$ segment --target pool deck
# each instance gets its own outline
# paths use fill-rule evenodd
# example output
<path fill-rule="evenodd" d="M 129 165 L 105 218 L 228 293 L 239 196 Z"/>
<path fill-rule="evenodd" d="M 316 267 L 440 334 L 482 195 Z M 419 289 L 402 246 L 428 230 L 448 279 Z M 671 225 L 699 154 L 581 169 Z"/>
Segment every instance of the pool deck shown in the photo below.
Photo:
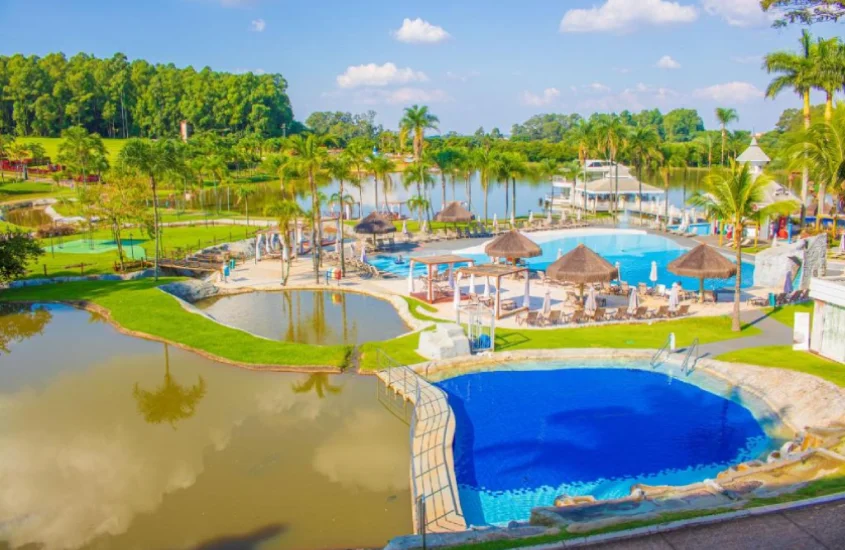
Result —
<path fill-rule="evenodd" d="M 293 262 L 287 286 L 281 287 L 281 266 L 279 260 L 249 262 L 236 268 L 227 282 L 216 283 L 223 291 L 266 290 L 325 287 L 325 270 L 334 264 L 325 263 L 319 284 L 315 280 L 310 256 L 303 256 Z M 408 279 L 403 277 L 374 278 L 366 279 L 353 273 L 339 283 L 332 281 L 328 287 L 374 294 L 383 297 L 387 295 L 408 296 Z M 718 316 L 731 314 L 733 306 L 732 299 L 726 302 L 701 304 L 690 302 L 690 316 Z M 420 246 L 417 251 L 428 252 L 457 250 L 482 244 L 490 239 L 458 239 Z M 521 305 L 524 294 L 524 279 L 503 279 L 502 280 L 501 300 L 512 299 Z M 530 308 L 535 311 L 542 308 L 547 286 L 533 278 L 530 285 Z M 746 305 L 746 301 L 753 297 L 765 297 L 770 292 L 779 289 L 759 288 L 748 288 L 741 291 L 741 311 L 748 312 L 761 310 Z M 552 309 L 562 309 L 567 315 L 575 310 L 574 306 L 563 304 L 563 288 L 556 285 L 549 285 Z M 435 304 L 436 312 L 426 314 L 448 321 L 455 321 L 454 305 L 450 302 Z M 607 300 L 607 308 L 611 312 L 617 308 L 627 308 L 629 298 L 619 295 L 603 295 Z M 657 232 L 647 231 L 691 248 L 700 243 L 695 240 Z M 654 310 L 668 303 L 666 299 L 647 296 L 640 299 L 640 304 Z M 510 328 L 522 328 L 515 315 L 497 320 L 497 327 Z M 482 293 L 484 281 L 477 278 L 475 292 Z M 469 289 L 469 282 L 465 279 L 460 282 L 465 294 Z M 647 323 L 660 322 L 652 319 L 641 321 L 621 321 L 629 324 L 633 322 Z M 559 327 L 530 327 L 540 330 Z M 536 232 L 539 237 L 544 232 Z M 600 324 L 608 324 L 612 322 L 606 321 Z"/>

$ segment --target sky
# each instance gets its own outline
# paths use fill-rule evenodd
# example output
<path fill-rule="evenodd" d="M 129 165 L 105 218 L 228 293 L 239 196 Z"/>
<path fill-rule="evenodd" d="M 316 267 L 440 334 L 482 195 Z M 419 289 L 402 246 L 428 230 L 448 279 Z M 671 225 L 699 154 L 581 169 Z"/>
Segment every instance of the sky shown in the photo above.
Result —
<path fill-rule="evenodd" d="M 386 129 L 396 128 L 404 107 L 424 103 L 440 119 L 440 132 L 472 133 L 479 127 L 509 132 L 512 125 L 542 112 L 571 113 L 614 112 L 658 107 L 665 112 L 677 107 L 698 108 L 708 128 L 715 128 L 714 107 L 736 107 L 740 118 L 736 127 L 762 132 L 772 128 L 785 108 L 801 106 L 796 96 L 786 93 L 774 100 L 763 97 L 770 78 L 761 67 L 762 55 L 776 49 L 797 49 L 800 26 L 772 29 L 770 16 L 760 10 L 758 0 L 525 0 L 518 2 L 502 0 L 356 1 L 242 0 L 0 0 L 0 54 L 90 53 L 104 58 L 121 51 L 133 59 L 235 72 L 280 73 L 287 79 L 295 117 L 304 121 L 311 112 L 323 110 L 361 112 L 372 109 Z M 812 32 L 825 37 L 841 34 L 842 26 L 828 24 L 813 27 Z"/>

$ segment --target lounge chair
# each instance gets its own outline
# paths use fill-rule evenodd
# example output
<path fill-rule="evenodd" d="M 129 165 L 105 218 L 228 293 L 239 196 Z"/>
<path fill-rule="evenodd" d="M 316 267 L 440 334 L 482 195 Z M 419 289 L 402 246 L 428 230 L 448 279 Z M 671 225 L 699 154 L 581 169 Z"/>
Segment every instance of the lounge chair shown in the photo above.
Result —
<path fill-rule="evenodd" d="M 621 307 L 616 310 L 615 314 L 609 319 L 616 321 L 621 321 L 628 320 L 629 316 L 624 308 Z"/>
<path fill-rule="evenodd" d="M 657 311 L 654 312 L 651 316 L 651 318 L 660 319 L 669 317 L 671 313 L 668 305 L 664 305 L 659 307 Z"/>
<path fill-rule="evenodd" d="M 636 320 L 643 320 L 648 318 L 648 306 L 639 306 L 631 317 L 631 319 Z"/>
<path fill-rule="evenodd" d="M 579 324 L 586 322 L 588 320 L 583 309 L 579 309 L 575 311 L 570 317 L 569 322 Z"/>
<path fill-rule="evenodd" d="M 540 311 L 530 311 L 524 316 L 517 316 L 517 323 L 520 327 L 522 324 L 526 324 L 529 326 L 539 326 L 540 321 L 539 319 Z"/>
<path fill-rule="evenodd" d="M 563 312 L 560 310 L 551 310 L 548 316 L 545 321 L 549 325 L 556 325 L 560 324 L 563 320 Z"/>
<path fill-rule="evenodd" d="M 688 304 L 684 304 L 679 306 L 677 310 L 672 314 L 672 316 L 677 317 L 685 316 L 689 314 L 690 305 Z"/>
<path fill-rule="evenodd" d="M 597 308 L 593 316 L 593 319 L 595 322 L 604 321 L 606 316 L 606 312 L 605 308 L 599 307 L 601 308 Z"/>
<path fill-rule="evenodd" d="M 638 289 L 638 293 L 641 295 L 648 295 L 652 292 L 650 288 L 648 287 L 646 283 L 638 283 L 637 287 Z"/>

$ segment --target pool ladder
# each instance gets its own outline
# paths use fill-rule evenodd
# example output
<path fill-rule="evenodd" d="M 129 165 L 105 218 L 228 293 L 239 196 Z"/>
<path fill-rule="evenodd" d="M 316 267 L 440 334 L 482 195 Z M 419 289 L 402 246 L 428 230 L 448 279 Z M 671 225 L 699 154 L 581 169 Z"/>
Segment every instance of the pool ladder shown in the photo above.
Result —
<path fill-rule="evenodd" d="M 685 357 L 681 365 L 681 372 L 688 376 L 693 371 L 700 357 L 700 350 L 699 339 L 695 338 L 687 350 Z"/>
<path fill-rule="evenodd" d="M 667 360 L 672 351 L 670 348 L 672 338 L 670 334 L 663 346 L 654 354 L 651 360 L 650 365 L 653 369 L 657 369 L 661 365 Z"/>

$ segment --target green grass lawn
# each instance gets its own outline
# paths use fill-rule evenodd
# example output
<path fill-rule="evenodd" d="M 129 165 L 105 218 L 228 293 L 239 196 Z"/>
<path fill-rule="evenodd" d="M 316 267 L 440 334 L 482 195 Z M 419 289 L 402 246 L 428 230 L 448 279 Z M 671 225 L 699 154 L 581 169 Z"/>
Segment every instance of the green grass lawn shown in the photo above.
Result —
<path fill-rule="evenodd" d="M 78 265 L 82 263 L 87 264 L 84 268 L 84 274 L 100 274 L 113 272 L 114 264 L 118 259 L 116 251 L 94 254 L 62 253 L 59 247 L 60 243 L 76 240 L 83 240 L 89 238 L 88 232 L 52 240 L 55 250 L 51 251 L 51 239 L 41 239 L 41 244 L 46 253 L 28 266 L 30 278 L 44 277 L 46 267 L 47 276 L 53 277 L 58 276 L 78 275 L 82 273 Z M 255 228 L 247 228 L 243 226 L 223 225 L 207 225 L 184 226 L 182 227 L 165 227 L 162 231 L 162 241 L 165 254 L 170 254 L 178 249 L 193 250 L 226 242 L 246 239 L 248 230 L 250 235 L 254 234 Z M 144 240 L 141 246 L 145 251 L 148 258 L 153 258 L 154 244 L 142 229 L 137 229 L 133 231 L 125 230 L 122 239 Z M 94 239 L 112 239 L 111 231 L 103 229 L 95 231 L 90 236 Z"/>
<path fill-rule="evenodd" d="M 405 296 L 401 296 L 408 304 L 411 315 L 418 320 L 432 322 L 444 322 L 444 320 L 426 315 L 424 312 L 432 313 L 438 311 L 435 307 L 413 298 Z"/>
<path fill-rule="evenodd" d="M 0 183 L 0 202 L 12 202 L 24 200 L 44 198 L 58 196 L 68 196 L 73 194 L 73 191 L 67 188 L 58 187 L 53 184 L 29 181 L 23 182 L 12 182 L 7 179 L 5 183 Z"/>
<path fill-rule="evenodd" d="M 731 352 L 717 356 L 716 359 L 729 362 L 745 363 L 767 367 L 773 367 L 810 374 L 829 381 L 845 388 L 845 367 L 838 363 L 808 352 L 794 351 L 790 345 L 785 346 L 769 346 L 749 348 Z"/>
<path fill-rule="evenodd" d="M 383 368 L 378 362 L 378 350 L 381 350 L 393 359 L 401 364 L 408 365 L 412 365 L 426 361 L 426 359 L 415 352 L 419 343 L 419 333 L 415 332 L 391 340 L 365 343 L 359 347 L 360 358 L 359 359 L 359 370 L 364 371 L 373 371 Z"/>
<path fill-rule="evenodd" d="M 50 157 L 52 162 L 57 162 L 58 152 L 58 147 L 63 138 L 55 137 L 20 137 L 15 140 L 24 144 L 32 143 L 37 143 L 44 147 L 46 154 Z M 116 138 L 103 138 L 103 142 L 110 162 L 114 162 L 125 144 L 127 140 Z"/>
<path fill-rule="evenodd" d="M 114 321 L 125 328 L 205 351 L 221 358 L 248 364 L 345 367 L 349 351 L 347 346 L 318 346 L 269 340 L 253 336 L 241 331 L 229 328 L 199 315 L 187 312 L 174 298 L 155 288 L 160 284 L 177 279 L 163 279 L 159 284 L 150 279 L 120 282 L 92 281 L 7 290 L 0 292 L 0 301 L 19 300 L 35 301 L 66 300 L 82 300 L 92 302 L 109 310 Z"/>
<path fill-rule="evenodd" d="M 769 308 L 765 311 L 769 312 L 769 317 L 774 319 L 790 327 L 794 327 L 794 314 L 800 312 L 810 313 L 812 315 L 814 303 L 812 301 L 802 303 L 773 308 Z"/>

